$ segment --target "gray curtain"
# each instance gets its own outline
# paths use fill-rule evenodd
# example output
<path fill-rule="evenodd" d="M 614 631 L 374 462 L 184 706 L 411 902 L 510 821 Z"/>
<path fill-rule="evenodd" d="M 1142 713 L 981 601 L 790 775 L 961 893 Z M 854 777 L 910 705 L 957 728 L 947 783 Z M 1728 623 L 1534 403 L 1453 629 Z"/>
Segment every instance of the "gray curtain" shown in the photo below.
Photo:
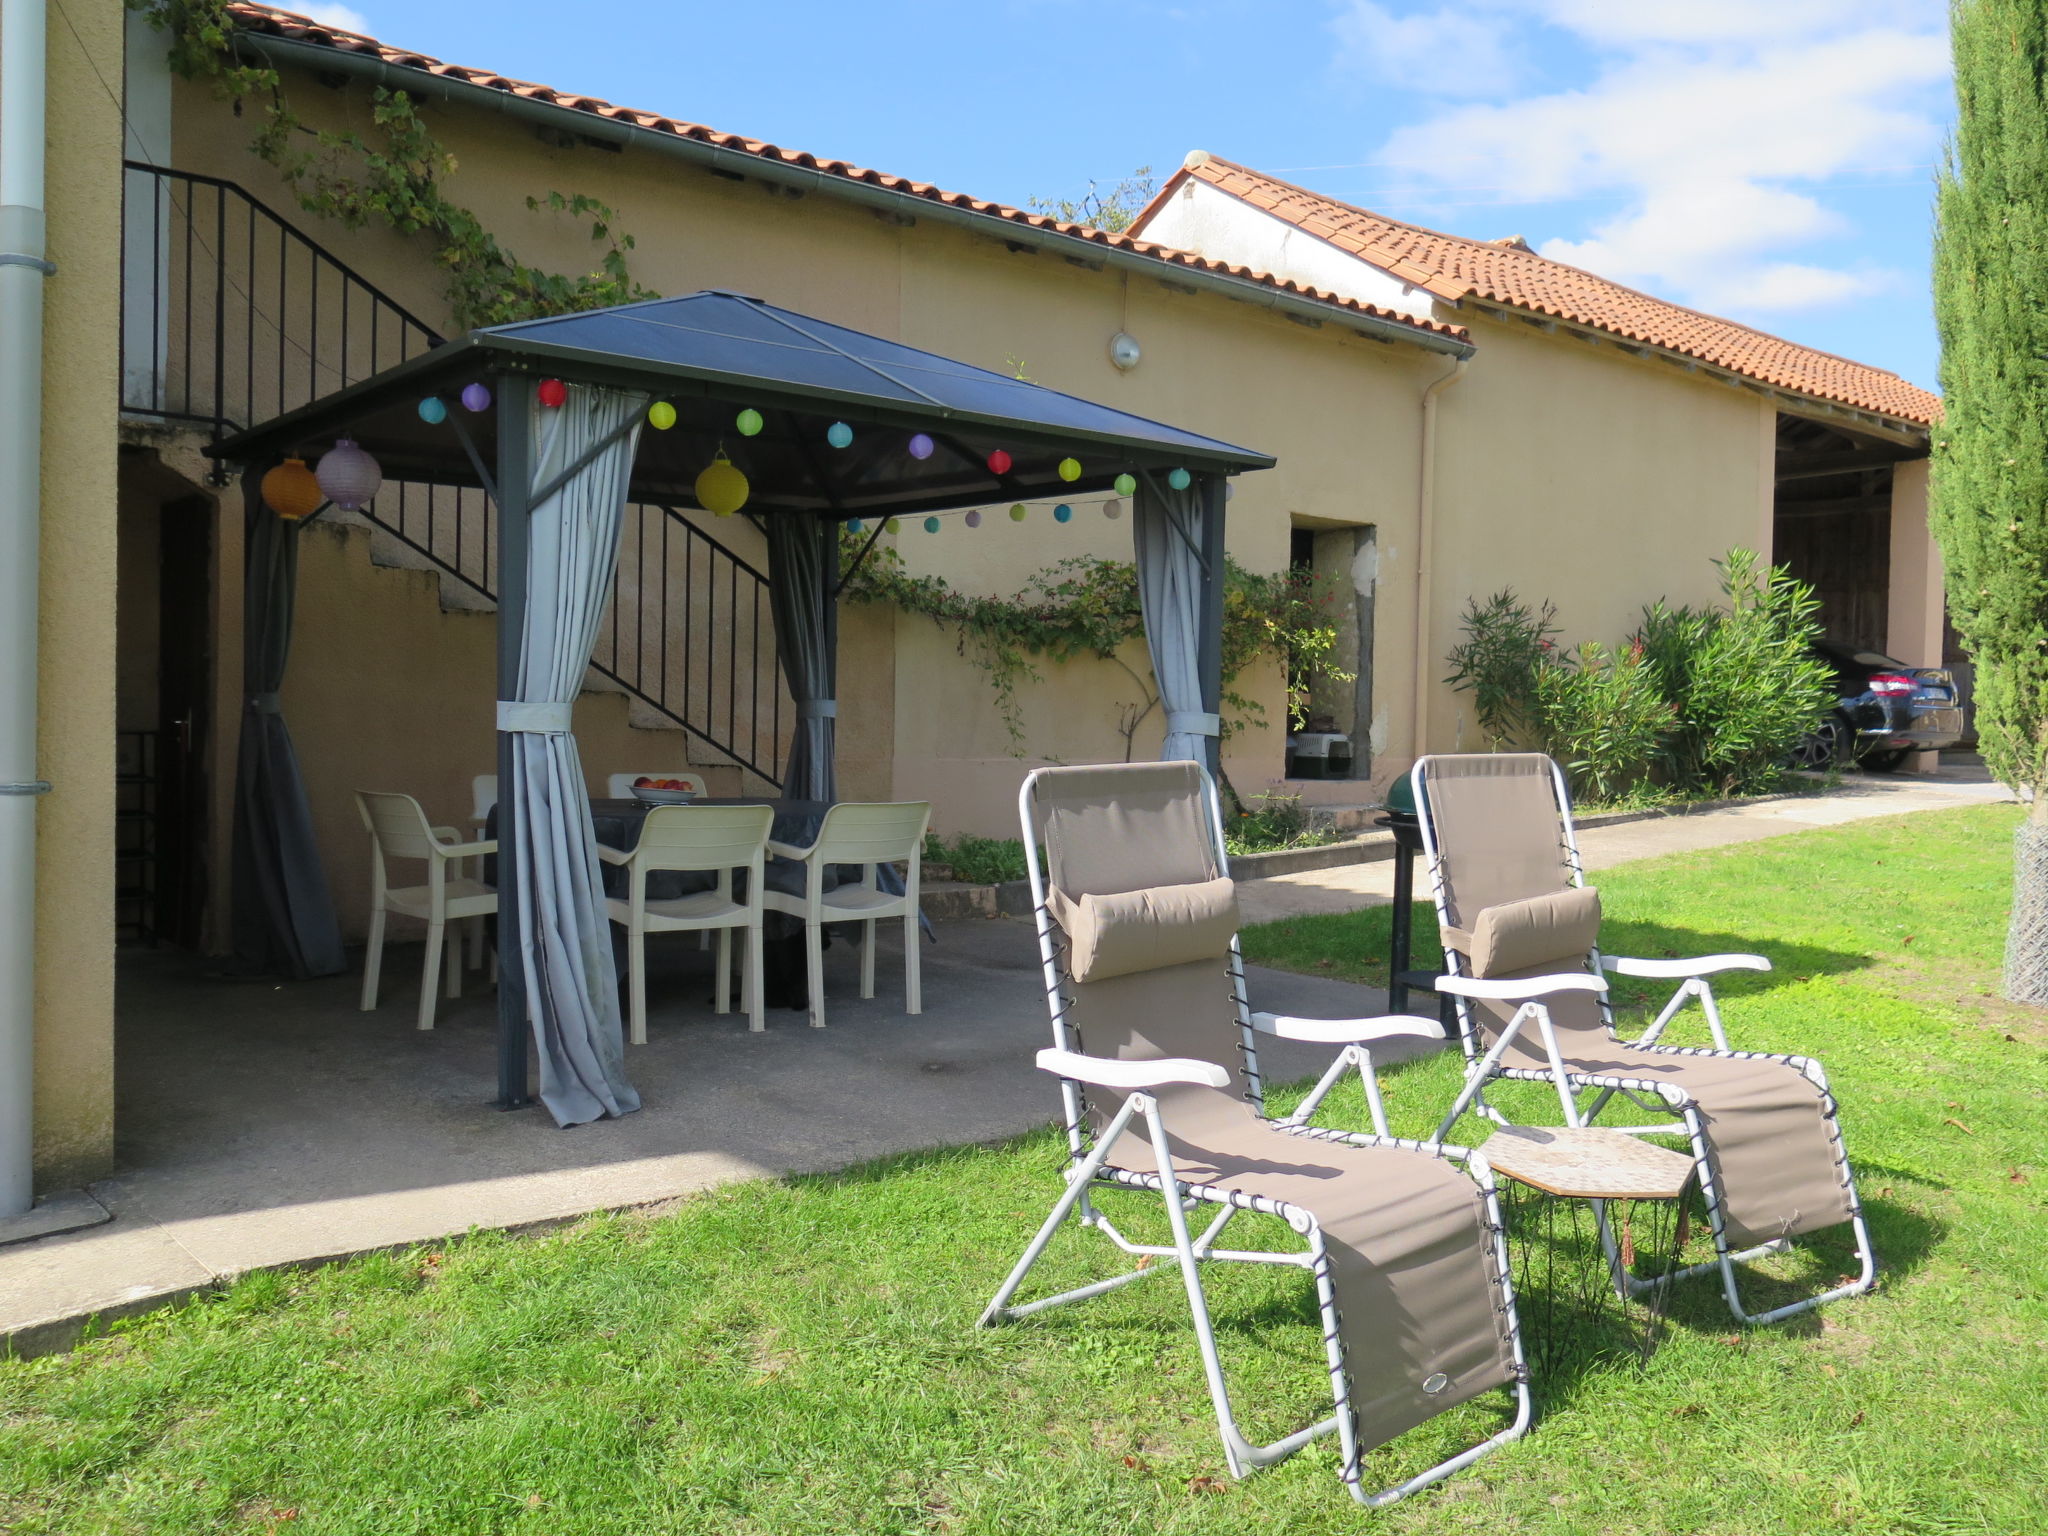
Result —
<path fill-rule="evenodd" d="M 263 503 L 259 488 L 261 469 L 252 466 L 243 476 L 245 533 L 242 708 L 236 774 L 231 870 L 231 930 L 234 953 L 243 967 L 302 979 L 339 974 L 345 970 L 341 933 L 315 839 L 305 787 L 277 697 L 288 663 L 294 613 L 299 524 L 281 519 Z"/>
<path fill-rule="evenodd" d="M 645 394 L 576 387 L 559 409 L 532 407 L 526 595 L 516 698 L 499 702 L 499 730 L 513 732 L 512 780 L 500 810 L 514 819 L 521 965 L 540 1067 L 540 1098 L 564 1127 L 635 1110 L 641 1101 L 626 1078 L 616 975 L 583 770 L 570 721 L 611 587 Z M 622 427 L 626 429 L 542 502 L 532 498 Z"/>
<path fill-rule="evenodd" d="M 1203 514 L 1196 486 L 1181 492 L 1153 484 L 1147 475 L 1135 498 L 1133 536 L 1140 602 L 1152 664 L 1166 718 L 1166 733 L 1161 752 L 1161 761 L 1191 760 L 1214 766 L 1212 742 L 1221 733 L 1218 715 L 1205 711 L 1200 674 L 1200 647 L 1203 571 L 1197 551 L 1204 546 Z"/>
<path fill-rule="evenodd" d="M 798 514 L 777 514 L 764 518 L 770 557 L 770 595 L 779 662 L 795 706 L 797 717 L 784 777 L 784 793 L 791 798 L 831 802 L 836 799 L 835 743 L 837 603 L 839 528 L 834 520 Z"/>

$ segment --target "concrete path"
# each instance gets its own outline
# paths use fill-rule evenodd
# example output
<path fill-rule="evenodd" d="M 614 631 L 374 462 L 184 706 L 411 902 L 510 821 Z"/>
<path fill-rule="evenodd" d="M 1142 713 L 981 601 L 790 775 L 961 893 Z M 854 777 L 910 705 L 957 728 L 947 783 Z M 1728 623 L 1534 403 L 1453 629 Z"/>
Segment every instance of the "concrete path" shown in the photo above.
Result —
<path fill-rule="evenodd" d="M 1980 765 L 1970 763 L 1928 776 L 1851 775 L 1837 788 L 1822 793 L 1686 814 L 1667 815 L 1579 829 L 1578 840 L 1585 868 L 1596 870 L 1644 858 L 1765 839 L 1858 820 L 1981 803 L 2010 802 L 2011 794 L 1990 780 Z M 1270 877 L 1240 886 L 1240 904 L 1248 924 L 1295 915 L 1344 911 L 1391 902 L 1394 864 L 1389 860 Z M 1417 899 L 1427 899 L 1428 892 L 1418 872 Z"/>
<path fill-rule="evenodd" d="M 628 1065 L 646 1107 L 624 1118 L 562 1131 L 540 1110 L 494 1111 L 494 999 L 482 988 L 443 1009 L 436 1031 L 412 1028 L 420 950 L 400 947 L 387 955 L 382 1008 L 357 1012 L 355 976 L 287 986 L 211 979 L 197 957 L 168 951 L 123 953 L 119 997 L 119 1172 L 91 1189 L 116 1219 L 93 1229 L 0 1247 L 0 1339 L 24 1355 L 68 1347 L 84 1317 L 142 1311 L 258 1268 L 310 1263 L 468 1230 L 543 1226 L 595 1210 L 647 1205 L 738 1179 L 825 1170 L 895 1152 L 997 1139 L 1053 1122 L 1057 1092 L 1032 1061 L 1050 1037 L 1030 925 L 1003 918 L 943 924 L 924 952 L 924 1014 L 901 1013 L 901 953 L 883 939 L 876 1001 L 858 1001 L 856 954 L 840 945 L 827 951 L 827 1029 L 812 1031 L 798 1012 L 770 1011 L 765 1034 L 710 1011 L 708 960 L 688 938 L 652 945 L 650 1045 L 630 1049 Z M 1352 1017 L 1384 1012 L 1383 994 L 1329 979 L 1254 970 L 1250 986 L 1257 1006 L 1311 1016 Z M 1261 1055 L 1275 1082 L 1313 1076 L 1333 1051 L 1275 1042 Z"/>
<path fill-rule="evenodd" d="M 653 1204 L 732 1180 L 829 1169 L 896 1152 L 997 1139 L 1051 1122 L 1056 1093 L 1031 1060 L 1049 1037 L 1031 928 L 1020 920 L 946 922 L 925 952 L 925 1014 L 901 1014 L 901 963 L 884 942 L 876 1001 L 858 1002 L 854 954 L 842 946 L 828 952 L 828 1029 L 813 1032 L 797 1013 L 772 1012 L 764 1035 L 710 1011 L 707 961 L 686 939 L 653 948 L 651 1043 L 628 1053 L 646 1107 L 626 1118 L 561 1132 L 542 1111 L 494 1112 L 493 998 L 481 990 L 443 1008 L 435 1032 L 412 1029 L 419 952 L 400 947 L 387 957 L 384 1005 L 370 1015 L 356 1011 L 356 977 L 287 986 L 218 980 L 197 957 L 168 951 L 123 953 L 118 1008 L 119 1172 L 91 1189 L 115 1219 L 97 1228 L 0 1247 L 0 1343 L 26 1355 L 70 1346 L 86 1319 L 147 1310 L 259 1268 L 312 1263 L 469 1230 L 543 1226 L 593 1211 Z M 1591 866 L 1784 834 L 1844 821 L 2005 797 L 1978 772 L 1933 781 L 1862 779 L 1826 796 L 1587 830 L 1582 841 Z M 1240 889 L 1248 921 L 1388 900 L 1392 865 L 1386 862 L 1247 882 Z M 1346 982 L 1253 969 L 1253 1005 L 1307 1016 L 1357 1017 L 1384 1011 L 1384 995 Z M 1263 1053 L 1267 1077 L 1281 1083 L 1319 1073 L 1332 1050 L 1272 1042 Z"/>

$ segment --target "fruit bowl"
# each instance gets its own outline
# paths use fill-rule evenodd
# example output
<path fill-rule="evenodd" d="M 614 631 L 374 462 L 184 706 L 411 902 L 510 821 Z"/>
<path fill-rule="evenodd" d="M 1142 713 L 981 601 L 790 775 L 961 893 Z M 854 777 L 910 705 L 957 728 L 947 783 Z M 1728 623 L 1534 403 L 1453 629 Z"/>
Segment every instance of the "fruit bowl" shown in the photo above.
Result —
<path fill-rule="evenodd" d="M 635 785 L 630 788 L 633 796 L 643 802 L 656 805 L 686 805 L 695 798 L 695 792 L 688 790 L 669 789 Z"/>

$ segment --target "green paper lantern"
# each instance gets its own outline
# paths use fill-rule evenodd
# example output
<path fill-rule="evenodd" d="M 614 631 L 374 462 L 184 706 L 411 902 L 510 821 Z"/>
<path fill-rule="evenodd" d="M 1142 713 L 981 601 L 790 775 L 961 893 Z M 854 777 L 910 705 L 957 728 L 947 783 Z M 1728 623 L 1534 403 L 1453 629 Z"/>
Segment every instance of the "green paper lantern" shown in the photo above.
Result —
<path fill-rule="evenodd" d="M 1114 482 L 1114 487 L 1118 494 L 1125 497 L 1133 496 L 1137 488 L 1135 477 L 1128 473 L 1122 473 L 1117 476 Z"/>
<path fill-rule="evenodd" d="M 760 433 L 764 425 L 764 419 L 756 409 L 748 408 L 738 413 L 735 423 L 738 431 L 743 435 L 751 437 Z"/>
<path fill-rule="evenodd" d="M 1012 521 L 1020 522 L 1025 521 L 1027 510 L 1023 504 L 1019 503 L 1012 506 L 1009 510 L 1009 516 Z"/>
<path fill-rule="evenodd" d="M 900 519 L 896 517 L 892 517 L 887 520 L 885 526 L 886 530 L 889 534 L 894 535 L 900 533 Z"/>
<path fill-rule="evenodd" d="M 1059 462 L 1058 469 L 1058 474 L 1063 481 L 1070 482 L 1077 480 L 1082 472 L 1082 467 L 1079 461 L 1072 457 L 1068 457 Z"/>

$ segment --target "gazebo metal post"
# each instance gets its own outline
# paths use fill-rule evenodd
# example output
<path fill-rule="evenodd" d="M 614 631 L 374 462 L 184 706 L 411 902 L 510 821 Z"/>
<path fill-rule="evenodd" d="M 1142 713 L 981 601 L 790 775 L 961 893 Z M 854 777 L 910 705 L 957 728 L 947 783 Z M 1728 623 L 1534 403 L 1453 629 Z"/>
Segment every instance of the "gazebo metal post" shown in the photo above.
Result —
<path fill-rule="evenodd" d="M 531 404 L 534 382 L 523 374 L 499 374 L 494 380 L 498 409 L 497 465 L 498 519 L 497 584 L 497 699 L 508 700 L 517 696 L 526 603 L 531 481 Z M 511 799 L 515 778 L 516 734 L 500 730 L 497 735 L 498 795 L 497 819 L 498 1107 L 507 1110 L 529 1106 L 528 1025 L 516 851 L 522 824 Z"/>
<path fill-rule="evenodd" d="M 1225 479 L 1220 475 L 1204 474 L 1197 477 L 1195 487 L 1201 517 L 1200 540 L 1200 592 L 1197 664 L 1203 710 L 1220 717 L 1222 706 L 1222 634 L 1225 588 Z M 1205 737 L 1204 762 L 1211 776 L 1221 782 L 1220 734 Z"/>

